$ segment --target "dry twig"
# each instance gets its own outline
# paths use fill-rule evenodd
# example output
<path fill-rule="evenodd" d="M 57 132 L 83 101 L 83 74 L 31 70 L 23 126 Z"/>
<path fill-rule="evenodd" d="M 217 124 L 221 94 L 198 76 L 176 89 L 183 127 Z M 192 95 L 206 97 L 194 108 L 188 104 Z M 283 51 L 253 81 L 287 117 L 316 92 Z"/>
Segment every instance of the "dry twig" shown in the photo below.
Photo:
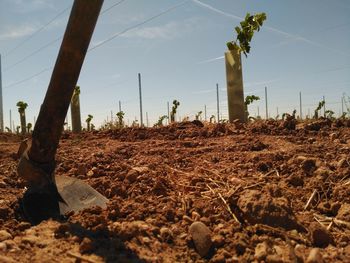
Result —
<path fill-rule="evenodd" d="M 304 208 L 304 210 L 307 210 L 311 204 L 311 203 L 315 197 L 315 196 L 317 192 L 317 191 L 315 188 L 314 190 L 307 202 Z"/>
<path fill-rule="evenodd" d="M 67 255 L 71 257 L 75 258 L 81 261 L 91 263 L 97 263 L 97 262 L 93 260 L 83 256 L 79 254 L 74 253 L 70 251 L 66 253 L 68 254 Z"/>
<path fill-rule="evenodd" d="M 226 201 L 222 196 L 221 193 L 216 193 L 207 183 L 207 187 L 214 193 L 212 194 L 217 194 L 222 201 L 226 207 L 228 211 L 236 222 L 239 223 L 240 226 L 241 224 L 240 222 L 234 213 L 232 211 L 230 207 Z"/>

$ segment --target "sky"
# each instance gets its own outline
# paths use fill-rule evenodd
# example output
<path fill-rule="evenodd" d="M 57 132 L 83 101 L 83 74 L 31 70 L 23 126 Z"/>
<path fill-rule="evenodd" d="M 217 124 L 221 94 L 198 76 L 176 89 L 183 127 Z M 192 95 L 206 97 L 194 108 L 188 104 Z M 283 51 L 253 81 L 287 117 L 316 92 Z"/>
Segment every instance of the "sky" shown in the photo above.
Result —
<path fill-rule="evenodd" d="M 146 125 L 146 111 L 150 127 L 162 116 L 167 114 L 167 103 L 177 99 L 180 103 L 178 110 L 178 118 L 189 117 L 193 119 L 196 113 L 207 108 L 207 116 L 216 115 L 216 83 L 219 87 L 220 114 L 223 119 L 228 119 L 224 53 L 227 51 L 226 42 L 236 39 L 234 29 L 247 13 L 266 12 L 267 18 L 261 30 L 255 34 L 251 44 L 251 51 L 247 58 L 242 55 L 242 63 L 245 95 L 258 95 L 261 99 L 248 107 L 252 116 L 259 114 L 265 118 L 265 101 L 264 88 L 267 87 L 269 117 L 286 112 L 299 111 L 299 92 L 301 92 L 303 115 L 313 111 L 325 95 L 326 108 L 339 114 L 341 110 L 341 97 L 345 94 L 350 97 L 350 1 L 346 0 L 195 0 L 180 1 L 172 0 L 105 0 L 78 81 L 81 88 L 81 114 L 84 125 L 88 114 L 94 115 L 92 122 L 98 127 L 111 118 L 111 110 L 115 119 L 119 100 L 127 123 L 140 118 L 138 83 L 138 73 L 141 73 L 143 108 L 143 118 Z M 5 126 L 9 126 L 9 110 L 16 127 L 20 123 L 16 105 L 19 100 L 27 102 L 27 122 L 33 122 L 38 113 L 47 89 L 73 2 L 72 0 L 0 0 L 0 52 L 2 60 L 2 79 Z"/>

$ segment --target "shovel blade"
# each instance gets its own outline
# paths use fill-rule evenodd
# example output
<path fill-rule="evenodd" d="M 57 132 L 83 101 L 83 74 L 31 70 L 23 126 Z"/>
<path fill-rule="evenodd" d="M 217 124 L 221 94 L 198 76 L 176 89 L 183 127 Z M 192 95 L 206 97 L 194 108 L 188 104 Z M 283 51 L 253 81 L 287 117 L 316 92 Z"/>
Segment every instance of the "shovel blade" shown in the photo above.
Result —
<path fill-rule="evenodd" d="M 59 202 L 60 215 L 63 215 L 69 212 L 78 212 L 83 210 L 94 206 L 98 206 L 104 209 L 107 205 L 108 199 L 102 195 L 85 182 L 76 178 L 69 177 L 60 175 L 62 176 L 55 176 L 56 183 L 58 191 L 65 203 Z"/>

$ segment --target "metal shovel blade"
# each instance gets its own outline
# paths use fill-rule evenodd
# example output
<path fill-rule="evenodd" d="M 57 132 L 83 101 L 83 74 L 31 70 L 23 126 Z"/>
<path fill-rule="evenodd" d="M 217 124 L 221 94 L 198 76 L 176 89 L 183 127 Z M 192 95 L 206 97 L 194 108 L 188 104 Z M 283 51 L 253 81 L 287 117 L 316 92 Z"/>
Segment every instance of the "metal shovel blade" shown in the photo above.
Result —
<path fill-rule="evenodd" d="M 59 202 L 60 215 L 63 215 L 71 211 L 78 212 L 83 210 L 94 206 L 98 206 L 102 208 L 106 208 L 107 206 L 108 199 L 102 195 L 85 182 L 76 178 L 69 177 L 65 176 L 55 176 L 58 191 L 65 203 Z"/>

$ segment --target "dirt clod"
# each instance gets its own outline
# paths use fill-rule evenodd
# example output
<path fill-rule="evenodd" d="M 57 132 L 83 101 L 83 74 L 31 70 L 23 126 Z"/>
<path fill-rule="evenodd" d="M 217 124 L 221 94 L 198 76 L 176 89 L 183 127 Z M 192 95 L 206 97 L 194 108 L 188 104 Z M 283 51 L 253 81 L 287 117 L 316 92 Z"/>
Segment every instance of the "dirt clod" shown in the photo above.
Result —
<path fill-rule="evenodd" d="M 312 248 L 306 260 L 306 263 L 322 263 L 324 262 L 323 259 L 322 255 L 319 248 Z"/>
<path fill-rule="evenodd" d="M 255 250 L 254 258 L 260 261 L 265 259 L 269 253 L 270 248 L 267 243 L 268 242 L 263 242 L 256 245 Z"/>
<path fill-rule="evenodd" d="M 271 194 L 255 190 L 248 190 L 241 195 L 238 201 L 238 206 L 242 212 L 245 219 L 252 224 L 265 224 L 271 226 L 280 227 L 284 228 L 288 230 L 300 228 L 299 227 L 288 200 L 282 197 L 275 197 L 271 196 Z"/>
<path fill-rule="evenodd" d="M 334 242 L 333 238 L 327 229 L 319 224 L 315 222 L 310 224 L 309 229 L 311 237 L 313 244 L 317 247 L 323 248 L 326 247 L 330 244 L 334 244 Z"/>
<path fill-rule="evenodd" d="M 5 230 L 0 230 L 0 242 L 5 240 L 12 239 L 12 235 L 8 232 Z"/>
<path fill-rule="evenodd" d="M 86 237 L 85 237 L 80 244 L 79 249 L 80 253 L 84 254 L 90 252 L 94 249 L 94 245 L 92 240 L 90 238 Z"/>

